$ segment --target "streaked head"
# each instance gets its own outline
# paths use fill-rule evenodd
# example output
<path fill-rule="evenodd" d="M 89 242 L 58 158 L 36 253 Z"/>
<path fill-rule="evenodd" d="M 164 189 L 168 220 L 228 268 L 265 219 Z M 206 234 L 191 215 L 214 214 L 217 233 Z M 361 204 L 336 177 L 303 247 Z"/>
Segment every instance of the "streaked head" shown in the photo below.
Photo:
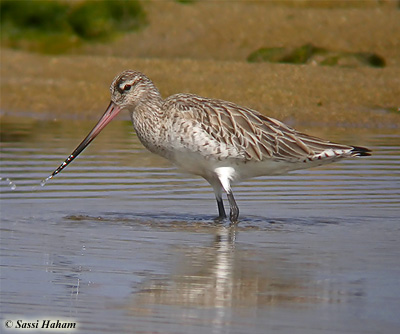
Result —
<path fill-rule="evenodd" d="M 113 81 L 110 87 L 111 93 L 111 102 L 103 115 L 93 129 L 71 154 L 46 180 L 50 179 L 54 176 L 62 171 L 66 167 L 89 145 L 108 123 L 118 115 L 121 110 L 125 109 L 134 110 L 137 104 L 141 101 L 155 96 L 161 99 L 158 91 L 150 79 L 140 72 L 129 70 L 127 70 L 118 75 Z"/>
<path fill-rule="evenodd" d="M 121 109 L 129 108 L 133 108 L 141 101 L 143 101 L 153 94 L 159 95 L 158 91 L 151 80 L 141 72 L 131 70 L 127 70 L 115 77 L 110 87 L 111 95 L 111 101 L 117 105 Z"/>

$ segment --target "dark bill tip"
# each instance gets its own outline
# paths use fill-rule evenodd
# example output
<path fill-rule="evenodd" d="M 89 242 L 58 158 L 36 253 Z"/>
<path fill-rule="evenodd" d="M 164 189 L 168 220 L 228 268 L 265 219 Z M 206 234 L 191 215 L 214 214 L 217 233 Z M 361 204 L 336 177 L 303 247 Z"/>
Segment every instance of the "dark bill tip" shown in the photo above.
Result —
<path fill-rule="evenodd" d="M 62 164 L 46 179 L 47 181 L 59 173 L 73 161 L 96 137 L 108 123 L 110 123 L 112 119 L 116 117 L 120 111 L 120 107 L 115 104 L 115 103 L 111 101 L 105 112 L 98 122 L 86 137 Z"/>

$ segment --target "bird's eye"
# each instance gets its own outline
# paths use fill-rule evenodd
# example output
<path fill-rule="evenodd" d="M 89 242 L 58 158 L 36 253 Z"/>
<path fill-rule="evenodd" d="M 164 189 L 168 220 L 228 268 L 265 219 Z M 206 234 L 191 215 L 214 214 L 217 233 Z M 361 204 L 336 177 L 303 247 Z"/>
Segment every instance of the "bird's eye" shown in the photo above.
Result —
<path fill-rule="evenodd" d="M 131 89 L 132 85 L 130 84 L 126 84 L 123 88 L 124 91 L 129 91 Z"/>

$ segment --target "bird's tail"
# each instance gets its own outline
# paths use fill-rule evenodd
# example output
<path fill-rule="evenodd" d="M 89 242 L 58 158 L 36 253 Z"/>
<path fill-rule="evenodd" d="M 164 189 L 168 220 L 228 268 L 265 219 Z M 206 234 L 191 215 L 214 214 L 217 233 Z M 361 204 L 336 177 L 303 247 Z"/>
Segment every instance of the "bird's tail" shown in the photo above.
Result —
<path fill-rule="evenodd" d="M 371 150 L 367 148 L 363 147 L 353 146 L 351 151 L 349 152 L 353 155 L 351 156 L 370 156 L 371 154 Z"/>

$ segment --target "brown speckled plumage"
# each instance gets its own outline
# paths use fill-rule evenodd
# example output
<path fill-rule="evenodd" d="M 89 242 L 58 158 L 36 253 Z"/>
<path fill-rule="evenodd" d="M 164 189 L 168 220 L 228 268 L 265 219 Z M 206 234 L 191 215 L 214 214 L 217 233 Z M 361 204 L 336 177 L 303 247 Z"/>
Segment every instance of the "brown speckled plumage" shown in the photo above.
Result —
<path fill-rule="evenodd" d="M 115 78 L 110 87 L 112 101 L 106 112 L 92 131 L 69 157 L 50 177 L 56 175 L 78 155 L 119 111 L 125 109 L 130 113 L 133 125 L 140 140 L 149 150 L 166 158 L 184 170 L 203 177 L 212 185 L 217 199 L 220 220 L 226 217 L 222 201 L 222 190 L 226 191 L 231 210 L 230 218 L 233 223 L 237 223 L 239 212 L 231 188 L 231 183 L 255 176 L 281 174 L 291 170 L 307 168 L 324 164 L 348 157 L 370 155 L 369 150 L 365 148 L 334 143 L 298 132 L 278 120 L 264 116 L 258 112 L 227 101 L 202 97 L 192 94 L 176 94 L 164 99 L 151 80 L 142 73 L 128 70 L 122 73 Z"/>

